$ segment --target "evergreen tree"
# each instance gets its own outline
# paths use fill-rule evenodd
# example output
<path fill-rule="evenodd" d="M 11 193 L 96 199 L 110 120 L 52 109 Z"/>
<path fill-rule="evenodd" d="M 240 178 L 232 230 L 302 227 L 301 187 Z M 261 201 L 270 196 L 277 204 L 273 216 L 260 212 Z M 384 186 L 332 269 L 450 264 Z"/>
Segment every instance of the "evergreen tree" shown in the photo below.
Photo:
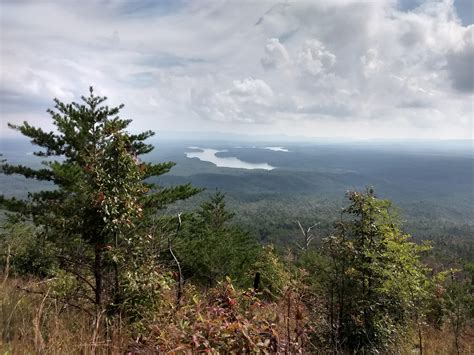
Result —
<path fill-rule="evenodd" d="M 372 190 L 368 189 L 365 193 L 353 192 L 348 193 L 350 204 L 344 211 L 344 215 L 349 217 L 337 223 L 337 233 L 326 240 L 325 246 L 332 261 L 328 289 L 329 317 L 332 347 L 341 349 L 366 352 L 387 351 L 405 335 L 409 321 L 413 318 L 420 324 L 423 300 L 426 296 L 425 287 L 428 282 L 424 269 L 419 259 L 420 253 L 429 247 L 419 246 L 409 241 L 410 236 L 401 232 L 398 219 L 393 213 L 390 201 L 377 199 Z"/>
<path fill-rule="evenodd" d="M 10 211 L 19 213 L 25 218 L 30 218 L 40 231 L 38 237 L 54 243 L 61 268 L 78 280 L 83 298 L 89 298 L 100 309 L 117 299 L 120 292 L 120 276 L 122 268 L 126 268 L 133 254 L 130 250 L 137 247 L 144 234 L 143 230 L 160 209 L 177 200 L 186 199 L 199 191 L 188 184 L 169 188 L 164 188 L 149 182 L 148 178 L 166 173 L 174 166 L 173 162 L 154 164 L 141 161 L 139 157 L 153 150 L 153 146 L 144 142 L 155 133 L 148 131 L 138 134 L 130 134 L 126 130 L 132 120 L 119 118 L 119 113 L 123 106 L 111 107 L 105 105 L 106 97 L 95 96 L 91 86 L 89 97 L 82 97 L 82 103 L 71 102 L 67 104 L 55 99 L 55 108 L 48 111 L 57 130 L 47 132 L 26 122 L 21 125 L 8 125 L 31 139 L 31 143 L 41 148 L 34 155 L 47 158 L 42 169 L 34 169 L 26 166 L 3 163 L 0 171 L 5 174 L 20 174 L 27 178 L 54 182 L 55 190 L 30 193 L 27 200 L 8 199 L 1 196 L 0 203 Z"/>
<path fill-rule="evenodd" d="M 253 277 L 251 269 L 260 250 L 259 246 L 254 238 L 231 223 L 234 214 L 227 210 L 225 202 L 225 194 L 217 192 L 201 205 L 193 219 L 189 221 L 187 227 L 183 232 L 178 251 L 182 259 L 186 277 L 191 277 L 202 284 L 210 286 L 223 279 L 227 276 L 231 277 L 238 286 L 250 286 Z"/>

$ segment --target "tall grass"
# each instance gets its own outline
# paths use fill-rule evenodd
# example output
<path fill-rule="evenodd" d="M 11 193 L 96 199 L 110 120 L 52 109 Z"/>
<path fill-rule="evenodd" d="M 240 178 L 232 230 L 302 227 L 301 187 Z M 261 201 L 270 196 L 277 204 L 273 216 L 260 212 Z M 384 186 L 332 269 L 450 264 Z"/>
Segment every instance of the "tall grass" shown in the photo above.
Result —
<path fill-rule="evenodd" d="M 194 332 L 209 336 L 224 323 L 229 324 L 225 318 L 216 322 L 215 312 L 216 307 L 212 305 L 212 293 L 207 295 L 208 299 L 194 305 L 191 301 L 178 310 L 162 310 L 168 316 L 158 315 L 151 326 L 152 332 L 146 344 L 133 338 L 127 328 L 118 320 L 113 323 L 105 322 L 101 315 L 92 315 L 67 305 L 51 297 L 45 283 L 40 281 L 5 277 L 0 285 L 0 354 L 105 354 L 156 353 L 156 349 L 168 350 L 173 349 L 187 349 L 182 352 L 199 352 L 194 343 Z M 283 297 L 281 302 L 266 304 L 257 314 L 260 320 L 271 319 L 277 323 L 272 325 L 273 332 L 279 335 L 279 346 L 275 353 L 288 353 L 286 336 L 291 336 L 293 340 L 297 339 L 298 317 L 289 314 L 286 301 Z M 448 323 L 441 331 L 427 326 L 423 331 L 423 354 L 457 354 L 453 335 Z M 463 334 L 460 350 L 460 354 L 474 354 L 474 332 L 472 326 Z M 408 341 L 406 349 L 397 353 L 419 353 L 415 336 L 412 341 Z M 305 350 L 299 347 L 298 352 L 322 354 L 326 352 L 307 344 Z M 184 319 L 192 324 L 185 326 L 179 322 Z M 42 292 L 32 293 L 24 290 L 38 290 L 39 286 Z M 196 320 L 198 312 L 206 319 Z M 244 318 L 240 325 L 248 324 Z M 186 298 L 192 298 L 187 293 Z M 205 308 L 206 301 L 209 307 Z"/>
<path fill-rule="evenodd" d="M 38 282 L 34 280 L 27 280 L 8 278 L 4 280 L 0 292 L 0 354 L 118 354 L 122 354 L 126 348 L 125 336 L 120 326 L 114 325 L 107 325 L 103 322 L 96 322 L 95 318 L 83 312 L 68 306 L 48 296 L 48 290 L 43 294 L 27 293 L 27 289 L 37 289 Z M 100 324 L 99 328 L 93 324 Z"/>

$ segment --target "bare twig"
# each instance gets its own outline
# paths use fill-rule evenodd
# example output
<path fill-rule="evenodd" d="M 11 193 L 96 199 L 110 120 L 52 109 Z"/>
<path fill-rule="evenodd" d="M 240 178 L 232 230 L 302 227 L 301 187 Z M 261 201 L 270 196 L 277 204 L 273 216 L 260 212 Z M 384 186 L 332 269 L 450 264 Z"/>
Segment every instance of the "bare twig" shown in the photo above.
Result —
<path fill-rule="evenodd" d="M 49 288 L 43 298 L 37 313 L 34 319 L 33 318 L 34 331 L 35 337 L 34 342 L 36 350 L 37 353 L 42 354 L 45 352 L 45 347 L 44 340 L 41 333 L 41 319 L 45 301 L 48 296 L 50 290 Z"/>
<path fill-rule="evenodd" d="M 86 284 L 91 288 L 91 290 L 95 292 L 95 286 L 88 280 L 77 271 L 71 268 L 68 268 L 64 267 L 64 269 L 72 274 L 77 278 L 82 281 Z"/>
<path fill-rule="evenodd" d="M 311 242 L 315 237 L 315 235 L 310 231 L 315 227 L 320 224 L 318 223 L 314 224 L 305 230 L 299 220 L 294 221 L 298 226 L 302 233 L 304 238 L 304 243 L 302 247 L 299 243 L 296 243 L 300 249 L 305 251 L 308 250 L 309 246 Z"/>
<path fill-rule="evenodd" d="M 179 233 L 181 226 L 182 223 L 181 218 L 181 213 L 178 213 L 177 218 L 178 216 L 178 224 L 177 228 L 176 233 L 173 239 L 171 239 L 169 236 L 168 241 L 168 247 L 169 251 L 178 267 L 178 279 L 177 300 L 177 305 L 179 305 L 181 298 L 182 295 L 183 279 L 181 266 L 179 262 L 172 249 L 172 240 L 173 240 L 176 239 Z"/>
<path fill-rule="evenodd" d="M 60 298 L 48 295 L 49 298 L 57 300 L 59 302 L 71 307 L 75 308 L 84 312 L 91 316 L 93 315 L 90 311 L 78 305 L 70 303 Z M 43 295 L 44 297 L 45 293 L 44 292 L 31 290 L 17 285 L 16 288 L 27 293 L 34 294 Z"/>
<path fill-rule="evenodd" d="M 7 250 L 7 254 L 5 266 L 4 278 L 2 283 L 2 287 L 4 287 L 7 281 L 9 274 L 10 265 L 11 251 L 11 247 L 12 246 L 8 245 Z"/>
<path fill-rule="evenodd" d="M 287 307 L 286 322 L 287 342 L 286 350 L 285 354 L 290 354 L 291 352 L 291 331 L 290 326 L 291 306 L 291 292 L 289 289 L 287 292 Z"/>
<path fill-rule="evenodd" d="M 95 351 L 98 344 L 97 340 L 100 326 L 100 322 L 102 317 L 103 311 L 98 311 L 96 315 L 95 324 L 95 325 L 91 341 L 92 349 L 91 349 L 93 354 L 97 353 Z"/>

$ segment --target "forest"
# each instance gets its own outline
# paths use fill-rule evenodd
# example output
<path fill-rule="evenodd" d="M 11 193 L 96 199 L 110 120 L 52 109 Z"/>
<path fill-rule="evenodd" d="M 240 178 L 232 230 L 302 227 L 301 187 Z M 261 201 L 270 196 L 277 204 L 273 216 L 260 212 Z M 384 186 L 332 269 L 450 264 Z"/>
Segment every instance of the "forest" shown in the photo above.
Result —
<path fill-rule="evenodd" d="M 400 174 L 400 185 L 392 184 L 381 172 L 371 171 L 378 187 L 360 186 L 365 180 L 351 170 L 341 175 L 340 170 L 300 172 L 297 183 L 289 184 L 291 174 L 285 170 L 266 175 L 256 171 L 243 177 L 231 172 L 222 173 L 231 182 L 221 187 L 213 174 L 201 174 L 190 184 L 193 164 L 174 167 L 176 163 L 145 158 L 153 154 L 152 131 L 134 134 L 127 131 L 132 121 L 119 117 L 123 105 L 112 107 L 92 90 L 79 102 L 65 103 L 55 99 L 54 109 L 47 110 L 56 129 L 49 132 L 29 124 L 9 125 L 36 145 L 36 165 L 10 163 L 5 153 L 0 166 L 0 182 L 11 176 L 23 176 L 34 186 L 25 197 L 2 188 L 0 243 L 0 351 L 4 354 L 125 354 L 191 353 L 358 354 L 471 354 L 474 350 L 474 269 L 473 226 L 465 222 L 471 210 L 472 181 L 463 166 L 443 158 L 437 163 L 460 172 L 456 181 L 446 181 L 446 175 L 434 175 L 430 162 L 418 169 L 414 159 L 413 169 L 437 190 L 446 185 L 446 198 L 430 210 L 410 205 L 404 197 L 412 194 L 413 182 L 394 166 L 389 174 Z M 297 187 L 316 188 L 323 178 L 335 187 L 319 199 Z M 358 187 L 331 201 L 341 180 Z M 382 195 L 385 189 L 400 192 L 401 210 Z M 250 186 L 255 186 L 267 197 L 261 202 Z M 289 159 L 279 164 L 305 164 Z M 272 197 L 272 189 L 279 191 L 279 199 Z M 362 163 L 348 158 L 346 165 Z M 417 186 L 420 196 L 429 190 Z M 252 159 L 252 151 L 243 151 Z M 435 218 L 425 219 L 433 211 Z M 218 190 L 204 188 L 217 185 Z"/>

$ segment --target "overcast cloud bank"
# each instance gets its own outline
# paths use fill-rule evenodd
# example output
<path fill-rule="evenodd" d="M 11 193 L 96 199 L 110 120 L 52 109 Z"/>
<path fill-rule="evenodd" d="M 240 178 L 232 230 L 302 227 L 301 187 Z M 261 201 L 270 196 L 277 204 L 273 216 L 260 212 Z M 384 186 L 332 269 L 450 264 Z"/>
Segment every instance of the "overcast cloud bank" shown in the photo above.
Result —
<path fill-rule="evenodd" d="M 87 1 L 83 2 L 49 1 L 7 1 L 1 3 L 1 136 L 8 135 L 6 123 L 27 120 L 43 126 L 49 119 L 44 109 L 51 106 L 53 96 L 65 100 L 78 100 L 91 84 L 117 104 L 126 103 L 125 114 L 134 120 L 134 129 L 146 127 L 161 131 L 210 131 L 343 137 L 473 138 L 474 60 L 474 25 L 461 22 L 458 6 L 452 1 L 403 2 L 381 1 L 360 2 L 333 0 L 328 2 L 300 1 L 277 2 L 203 1 Z"/>

